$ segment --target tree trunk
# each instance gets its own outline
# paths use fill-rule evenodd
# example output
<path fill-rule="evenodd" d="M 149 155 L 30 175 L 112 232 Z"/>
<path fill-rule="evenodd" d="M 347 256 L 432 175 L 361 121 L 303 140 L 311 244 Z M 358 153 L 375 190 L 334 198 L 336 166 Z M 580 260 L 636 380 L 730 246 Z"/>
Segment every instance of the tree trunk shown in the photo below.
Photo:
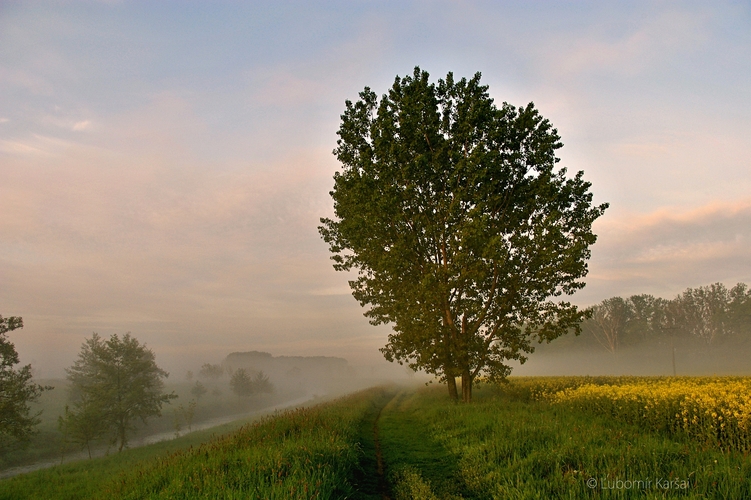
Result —
<path fill-rule="evenodd" d="M 463 356 L 461 362 L 463 366 L 461 373 L 462 387 L 462 401 L 465 403 L 470 403 L 472 398 L 472 377 L 468 363 L 468 340 L 467 321 L 466 314 L 462 315 L 461 330 L 461 348 Z"/>
<path fill-rule="evenodd" d="M 446 377 L 448 388 L 450 398 L 454 401 L 458 401 L 458 395 L 456 381 L 455 377 L 453 375 L 449 375 Z"/>
<path fill-rule="evenodd" d="M 119 454 L 123 449 L 125 444 L 126 437 L 125 436 L 126 430 L 124 426 L 120 426 L 122 427 L 119 429 L 119 433 L 120 445 L 118 451 Z"/>
<path fill-rule="evenodd" d="M 466 403 L 470 403 L 472 399 L 472 379 L 469 368 L 462 369 L 462 401 Z"/>

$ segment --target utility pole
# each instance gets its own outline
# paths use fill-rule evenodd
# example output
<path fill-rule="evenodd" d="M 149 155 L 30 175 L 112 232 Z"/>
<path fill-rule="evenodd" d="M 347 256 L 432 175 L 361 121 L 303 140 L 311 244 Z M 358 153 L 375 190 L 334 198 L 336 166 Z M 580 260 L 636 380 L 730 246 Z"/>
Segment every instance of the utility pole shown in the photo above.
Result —
<path fill-rule="evenodd" d="M 676 374 L 676 370 L 675 349 L 674 340 L 675 336 L 674 334 L 675 333 L 671 334 L 672 355 L 672 363 L 673 375 L 675 378 Z"/>

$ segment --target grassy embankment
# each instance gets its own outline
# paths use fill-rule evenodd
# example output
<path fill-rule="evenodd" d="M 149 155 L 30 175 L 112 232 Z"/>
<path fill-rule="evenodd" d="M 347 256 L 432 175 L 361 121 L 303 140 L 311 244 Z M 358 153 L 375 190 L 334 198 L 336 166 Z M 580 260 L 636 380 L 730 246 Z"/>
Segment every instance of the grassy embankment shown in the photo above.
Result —
<path fill-rule="evenodd" d="M 473 405 L 454 404 L 447 400 L 444 388 L 400 391 L 396 396 L 387 389 L 373 389 L 314 408 L 294 411 L 248 426 L 231 435 L 197 447 L 127 462 L 126 454 L 34 473 L 0 482 L 0 498 L 382 498 L 383 492 L 395 498 L 751 498 L 751 461 L 743 453 L 677 428 L 656 429 L 649 421 L 603 413 L 605 407 L 547 400 L 539 395 L 560 393 L 560 386 L 584 387 L 583 379 L 518 379 L 503 388 L 484 387 L 477 391 Z M 595 385 L 624 385 L 625 380 L 587 379 Z M 379 476 L 376 449 L 380 449 L 384 472 Z M 654 381 L 642 385 L 646 391 Z"/>
<path fill-rule="evenodd" d="M 146 426 L 137 421 L 138 429 L 130 438 L 130 443 L 136 447 L 142 439 L 153 434 L 183 434 L 189 431 L 189 425 L 199 426 L 208 421 L 226 416 L 235 415 L 261 410 L 282 402 L 299 398 L 303 393 L 281 392 L 269 395 L 256 395 L 250 398 L 237 398 L 226 386 L 226 381 L 212 382 L 207 380 L 206 386 L 211 391 L 198 400 L 191 393 L 192 384 L 188 382 L 178 382 L 167 385 L 164 392 L 177 394 L 178 398 L 163 406 L 161 416 L 149 419 Z M 14 467 L 30 465 L 40 461 L 59 460 L 62 456 L 67 460 L 76 455 L 80 449 L 73 444 L 63 442 L 63 435 L 58 428 L 58 417 L 64 414 L 65 405 L 68 404 L 68 382 L 64 379 L 46 379 L 35 382 L 55 388 L 43 393 L 38 403 L 31 403 L 31 410 L 34 414 L 41 412 L 39 425 L 27 446 L 0 455 L 0 470 Z M 102 456 L 108 449 L 107 439 L 94 443 L 94 453 Z M 196 403 L 191 423 L 186 422 L 184 409 L 188 408 L 191 401 Z"/>
<path fill-rule="evenodd" d="M 359 424 L 386 395 L 385 389 L 374 389 L 312 408 L 295 410 L 260 419 L 224 436 L 209 441 L 208 431 L 187 435 L 177 440 L 130 450 L 104 458 L 78 462 L 22 475 L 0 482 L 0 499 L 47 498 L 249 498 L 341 498 L 352 493 L 349 477 L 359 463 L 358 442 Z"/>

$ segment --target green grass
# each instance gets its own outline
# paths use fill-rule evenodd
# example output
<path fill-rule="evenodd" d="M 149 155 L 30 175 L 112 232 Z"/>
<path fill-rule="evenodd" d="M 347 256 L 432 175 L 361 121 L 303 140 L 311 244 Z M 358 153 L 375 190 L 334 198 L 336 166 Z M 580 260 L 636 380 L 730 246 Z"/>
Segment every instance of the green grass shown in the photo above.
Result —
<path fill-rule="evenodd" d="M 451 499 L 706 498 L 751 499 L 751 459 L 737 452 L 724 452 L 680 436 L 664 434 L 603 416 L 531 400 L 527 391 L 512 387 L 480 387 L 471 405 L 452 403 L 443 387 L 403 390 L 376 388 L 311 408 L 286 412 L 254 422 L 217 439 L 199 445 L 209 434 L 189 435 L 172 442 L 136 449 L 103 459 L 80 462 L 0 481 L 0 499 L 47 498 L 337 498 L 376 499 L 386 493 L 393 499 Z M 377 474 L 376 453 L 376 429 L 385 468 L 383 477 Z"/>
<path fill-rule="evenodd" d="M 420 410 L 412 412 L 409 426 L 425 442 L 439 442 L 453 458 L 436 464 L 421 459 L 408 464 L 432 489 L 440 499 L 457 493 L 466 498 L 530 499 L 569 498 L 653 498 L 674 497 L 697 498 L 751 498 L 751 462 L 740 453 L 724 453 L 689 440 L 648 432 L 638 426 L 615 421 L 606 417 L 587 414 L 522 399 L 486 386 L 476 392 L 475 402 L 471 405 L 455 404 L 448 401 L 442 388 L 420 391 L 411 397 L 411 404 Z M 447 475 L 446 465 L 452 460 L 456 460 L 458 471 L 452 475 L 455 483 L 453 492 L 433 478 Z M 666 480 L 685 480 L 687 489 L 677 489 L 674 482 L 666 489 Z M 619 481 L 644 481 L 643 488 Z M 589 488 L 587 480 L 597 480 L 594 488 Z"/>
<path fill-rule="evenodd" d="M 385 477 L 379 476 L 377 463 L 376 434 L 377 425 L 380 424 L 380 416 L 384 406 L 394 397 L 395 391 L 391 388 L 378 393 L 370 401 L 368 407 L 357 427 L 357 438 L 359 453 L 359 460 L 357 466 L 352 469 L 349 479 L 353 490 L 351 497 L 356 500 L 382 500 L 383 494 Z"/>
<path fill-rule="evenodd" d="M 260 418 L 253 418 L 230 423 L 205 430 L 193 432 L 172 440 L 163 441 L 139 448 L 127 449 L 122 452 L 91 460 L 80 460 L 18 476 L 0 481 L 0 499 L 45 498 L 75 499 L 80 498 L 88 498 L 96 494 L 102 486 L 113 477 L 145 463 L 149 463 L 156 458 L 194 447 L 237 431 L 240 427 Z"/>
<path fill-rule="evenodd" d="M 238 429 L 236 424 L 190 434 L 175 440 L 126 451 L 100 459 L 86 460 L 46 469 L 0 481 L 0 499 L 51 498 L 57 499 L 106 498 L 337 498 L 353 493 L 349 479 L 359 462 L 358 426 L 368 412 L 374 399 L 383 398 L 384 389 L 375 389 L 311 408 L 282 412 L 245 425 Z M 224 436 L 210 437 L 225 431 Z"/>
<path fill-rule="evenodd" d="M 31 411 L 35 414 L 39 412 L 40 424 L 35 428 L 36 433 L 24 447 L 19 442 L 8 452 L 0 454 L 0 469 L 28 465 L 41 461 L 59 459 L 64 450 L 67 458 L 81 449 L 69 443 L 64 446 L 62 434 L 58 431 L 58 417 L 64 413 L 65 406 L 68 402 L 68 382 L 64 379 L 43 379 L 34 382 L 55 388 L 41 394 L 39 401 L 31 404 Z M 221 394 L 208 393 L 198 400 L 192 424 L 197 425 L 214 418 L 257 411 L 275 404 L 300 397 L 302 393 L 279 393 L 271 395 L 260 395 L 246 399 L 241 399 L 236 396 L 225 386 L 227 381 L 205 382 L 210 391 L 220 388 Z M 150 418 L 145 426 L 137 421 L 138 430 L 130 435 L 130 441 L 134 443 L 146 436 L 159 433 L 174 433 L 177 409 L 180 405 L 187 406 L 190 401 L 195 399 L 191 393 L 192 383 L 184 381 L 179 381 L 165 386 L 165 392 L 173 392 L 179 395 L 177 399 L 163 406 L 161 416 Z M 106 438 L 94 444 L 94 448 L 104 452 L 109 446 Z M 181 418 L 181 435 L 188 431 L 186 422 Z"/>
<path fill-rule="evenodd" d="M 407 495 L 406 491 L 414 491 L 413 495 L 424 495 L 428 489 L 441 498 L 451 498 L 468 493 L 459 476 L 458 457 L 450 451 L 432 430 L 430 420 L 425 416 L 426 402 L 430 408 L 439 408 L 443 406 L 452 409 L 455 405 L 442 394 L 436 399 L 426 399 L 426 395 L 435 393 L 433 391 L 402 391 L 385 407 L 379 420 L 379 431 L 387 475 L 391 485 L 391 493 L 400 496 Z M 429 406 L 438 403 L 438 407 Z"/>

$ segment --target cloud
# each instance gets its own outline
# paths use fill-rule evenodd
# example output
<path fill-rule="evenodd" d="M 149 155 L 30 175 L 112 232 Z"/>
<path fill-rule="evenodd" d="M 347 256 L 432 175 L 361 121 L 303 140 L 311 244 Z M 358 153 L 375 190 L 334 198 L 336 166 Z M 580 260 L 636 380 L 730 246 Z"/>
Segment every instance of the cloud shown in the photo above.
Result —
<path fill-rule="evenodd" d="M 50 130 L 58 129 L 62 129 L 66 131 L 81 131 L 89 129 L 93 122 L 89 119 L 80 119 L 80 113 L 72 112 L 62 109 L 57 105 L 54 110 L 54 114 L 45 114 L 38 119 L 38 124 L 45 127 L 51 126 Z"/>
<path fill-rule="evenodd" d="M 105 334 L 132 331 L 156 349 L 184 359 L 185 351 L 197 352 L 210 331 L 217 351 L 265 349 L 279 353 L 302 354 L 300 346 L 318 343 L 319 353 L 335 347 L 334 333 L 369 329 L 352 297 L 328 295 L 344 281 L 332 270 L 326 247 L 316 232 L 319 217 L 329 215 L 332 165 L 328 148 L 290 147 L 286 153 L 264 162 L 245 155 L 243 147 L 205 156 L 200 144 L 224 144 L 220 132 L 207 128 L 180 96 L 158 94 L 148 106 L 99 123 L 87 138 L 94 146 L 36 133 L 24 139 L 0 141 L 0 149 L 6 154 L 0 174 L 0 262 L 2 314 L 23 315 L 28 328 L 17 346 L 54 372 L 70 363 L 83 338 L 93 330 Z"/>
<path fill-rule="evenodd" d="M 277 109 L 295 106 L 308 105 L 325 95 L 326 86 L 324 82 L 314 78 L 300 76 L 303 72 L 280 67 L 273 67 L 264 69 L 256 68 L 247 74 L 247 78 L 252 89 L 248 97 L 250 105 L 257 106 L 272 106 Z"/>
<path fill-rule="evenodd" d="M 604 71 L 625 76 L 634 76 L 655 65 L 663 63 L 677 53 L 690 51 L 708 39 L 708 23 L 711 17 L 705 12 L 686 9 L 667 8 L 657 12 L 642 12 L 637 8 L 627 14 L 628 18 L 623 20 L 624 12 L 620 12 L 617 18 L 608 13 L 603 13 L 601 22 L 590 23 L 583 31 L 575 31 L 549 39 L 547 43 L 556 43 L 555 51 L 545 43 L 538 47 L 546 49 L 538 54 L 548 61 L 546 66 L 555 68 L 555 75 L 573 75 L 595 71 Z M 554 53 L 555 59 L 549 59 Z"/>
<path fill-rule="evenodd" d="M 311 290 L 309 293 L 312 295 L 326 296 L 341 295 L 351 295 L 352 291 L 350 287 L 345 285 L 341 285 L 334 287 L 322 288 Z"/>
<path fill-rule="evenodd" d="M 76 131 L 80 131 L 88 129 L 92 123 L 88 120 L 85 120 L 74 123 L 72 127 L 72 130 Z"/>
<path fill-rule="evenodd" d="M 32 70 L 21 69 L 8 67 L 7 65 L 0 65 L 0 82 L 10 88 L 19 88 L 24 89 L 34 95 L 45 96 L 52 96 L 54 87 L 51 83 L 44 78 L 38 75 Z"/>
<path fill-rule="evenodd" d="M 646 214 L 622 214 L 616 217 L 605 216 L 594 226 L 599 238 L 594 248 L 586 292 L 581 295 L 594 302 L 610 296 L 648 293 L 670 297 L 686 288 L 721 282 L 731 285 L 741 281 L 751 282 L 751 198 L 729 202 L 719 201 L 691 209 L 673 209 L 665 208 Z"/>

